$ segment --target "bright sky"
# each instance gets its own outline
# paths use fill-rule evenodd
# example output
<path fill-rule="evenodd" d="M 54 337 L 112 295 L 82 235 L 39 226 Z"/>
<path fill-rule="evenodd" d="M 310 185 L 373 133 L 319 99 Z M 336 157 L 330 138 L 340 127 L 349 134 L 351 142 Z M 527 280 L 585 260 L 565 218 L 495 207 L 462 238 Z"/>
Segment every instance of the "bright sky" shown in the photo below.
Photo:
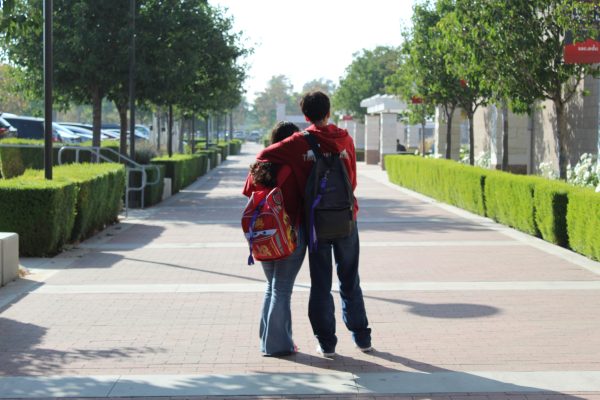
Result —
<path fill-rule="evenodd" d="M 317 0 L 209 0 L 210 4 L 228 9 L 227 15 L 234 17 L 234 30 L 243 31 L 247 46 L 254 48 L 254 53 L 247 60 L 250 67 L 245 85 L 247 99 L 252 102 L 256 93 L 264 90 L 271 77 L 277 75 L 285 75 L 290 79 L 295 91 L 300 91 L 304 84 L 314 79 L 325 78 L 337 83 L 347 67 L 352 61 L 354 53 L 363 49 L 374 49 L 377 45 L 396 46 L 401 43 L 401 29 L 410 25 L 413 0 L 381 0 L 359 1 Z"/>

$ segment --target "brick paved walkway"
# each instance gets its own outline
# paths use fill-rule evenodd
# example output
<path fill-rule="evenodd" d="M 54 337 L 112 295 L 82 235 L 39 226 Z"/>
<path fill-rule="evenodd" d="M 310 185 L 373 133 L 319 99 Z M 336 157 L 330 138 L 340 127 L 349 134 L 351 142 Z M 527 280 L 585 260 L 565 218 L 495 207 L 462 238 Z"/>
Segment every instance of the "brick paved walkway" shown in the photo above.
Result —
<path fill-rule="evenodd" d="M 244 146 L 244 154 L 230 159 L 179 194 L 150 209 L 130 212 L 130 217 L 78 246 L 52 259 L 22 259 L 32 274 L 0 291 L 0 398 L 120 397 L 201 398 L 221 395 L 225 398 L 498 399 L 600 399 L 600 264 L 504 227 L 389 184 L 378 167 L 359 165 L 359 226 L 361 238 L 361 276 L 376 352 L 366 355 L 355 350 L 338 314 L 339 354 L 333 361 L 317 356 L 307 316 L 309 277 L 306 262 L 300 273 L 292 301 L 295 340 L 301 353 L 287 358 L 263 358 L 258 351 L 258 318 L 264 286 L 261 266 L 246 267 L 247 250 L 238 222 L 245 200 L 240 193 L 247 167 L 260 147 L 252 144 Z"/>

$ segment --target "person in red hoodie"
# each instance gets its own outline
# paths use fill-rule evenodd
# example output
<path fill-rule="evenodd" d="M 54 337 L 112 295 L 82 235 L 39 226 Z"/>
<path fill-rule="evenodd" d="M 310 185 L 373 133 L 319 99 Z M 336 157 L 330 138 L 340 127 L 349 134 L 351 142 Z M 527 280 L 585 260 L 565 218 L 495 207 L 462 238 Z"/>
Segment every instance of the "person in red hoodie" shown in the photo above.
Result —
<path fill-rule="evenodd" d="M 352 334 L 355 345 L 363 352 L 371 351 L 371 332 L 366 314 L 358 270 L 359 262 L 359 239 L 357 225 L 348 237 L 318 242 L 316 250 L 309 253 L 309 261 L 311 280 L 311 286 L 309 302 L 309 317 L 314 334 L 318 342 L 317 352 L 326 357 L 334 357 L 337 343 L 334 302 L 331 292 L 332 284 L 332 251 L 335 260 L 342 306 L 342 315 L 345 325 Z M 344 162 L 354 192 L 356 185 L 356 160 L 354 143 L 347 131 L 329 123 L 330 113 L 330 102 L 327 95 L 318 90 L 304 95 L 300 103 L 305 119 L 312 124 L 305 130 L 316 137 L 321 151 L 326 157 L 328 153 L 337 153 Z M 285 140 L 271 145 L 258 154 L 257 160 L 261 162 L 269 162 L 289 165 L 298 185 L 297 192 L 304 196 L 305 189 L 315 158 L 307 140 L 302 132 L 296 132 Z M 354 221 L 358 210 L 358 202 L 354 198 Z"/>

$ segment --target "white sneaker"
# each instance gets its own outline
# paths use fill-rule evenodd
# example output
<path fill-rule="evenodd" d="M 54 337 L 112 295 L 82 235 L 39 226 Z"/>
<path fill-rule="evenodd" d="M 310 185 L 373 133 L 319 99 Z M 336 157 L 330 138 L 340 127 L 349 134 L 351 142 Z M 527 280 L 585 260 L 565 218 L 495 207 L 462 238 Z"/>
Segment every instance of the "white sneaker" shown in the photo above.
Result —
<path fill-rule="evenodd" d="M 316 352 L 326 358 L 332 358 L 337 354 L 334 352 L 325 352 L 320 345 L 317 345 Z"/>
<path fill-rule="evenodd" d="M 361 347 L 357 345 L 357 347 L 361 352 L 366 353 L 372 352 L 375 349 L 371 346 L 365 347 Z"/>

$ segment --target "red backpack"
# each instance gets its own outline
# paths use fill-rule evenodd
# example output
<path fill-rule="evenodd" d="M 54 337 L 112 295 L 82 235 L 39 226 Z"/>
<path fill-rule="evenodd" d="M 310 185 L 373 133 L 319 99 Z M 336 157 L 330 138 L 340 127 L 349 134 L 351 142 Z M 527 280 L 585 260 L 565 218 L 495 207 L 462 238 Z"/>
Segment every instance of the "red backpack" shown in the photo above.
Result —
<path fill-rule="evenodd" d="M 277 177 L 278 186 L 272 189 L 259 190 L 253 192 L 244 210 L 241 222 L 244 233 L 249 245 L 250 254 L 248 258 L 248 265 L 254 265 L 254 259 L 261 261 L 272 261 L 284 258 L 292 254 L 296 248 L 296 234 L 293 224 L 284 208 L 283 197 L 280 187 L 291 172 L 290 166 L 283 166 Z"/>

